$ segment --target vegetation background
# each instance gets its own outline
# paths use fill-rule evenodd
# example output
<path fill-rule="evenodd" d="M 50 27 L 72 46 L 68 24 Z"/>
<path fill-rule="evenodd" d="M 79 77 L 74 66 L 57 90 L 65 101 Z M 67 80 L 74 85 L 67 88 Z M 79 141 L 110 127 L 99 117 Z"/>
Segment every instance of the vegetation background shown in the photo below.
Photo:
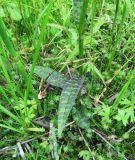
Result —
<path fill-rule="evenodd" d="M 135 66 L 135 1 L 133 0 L 34 0 L 0 0 L 0 159 L 30 159 L 34 160 L 45 159 L 78 160 L 76 159 L 91 160 L 122 160 L 126 159 L 131 160 L 135 159 L 135 124 Z"/>

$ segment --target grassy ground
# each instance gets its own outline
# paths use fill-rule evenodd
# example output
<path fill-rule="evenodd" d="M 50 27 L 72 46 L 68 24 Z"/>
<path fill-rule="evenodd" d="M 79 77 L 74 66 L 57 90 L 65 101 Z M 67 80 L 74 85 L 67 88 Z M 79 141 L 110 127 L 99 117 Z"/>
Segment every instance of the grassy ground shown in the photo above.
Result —
<path fill-rule="evenodd" d="M 133 0 L 96 0 L 84 0 L 83 2 L 78 0 L 59 0 L 55 1 L 51 0 L 35 0 L 29 1 L 25 0 L 19 1 L 18 0 L 8 1 L 1 0 L 0 5 L 0 103 L 0 159 L 33 159 L 31 160 L 47 159 L 66 160 L 71 159 L 75 160 L 79 159 L 88 160 L 122 160 L 126 159 L 131 160 L 135 159 L 135 136 L 134 132 L 135 112 L 135 51 L 134 47 L 135 41 L 134 32 L 135 34 L 135 4 Z"/>

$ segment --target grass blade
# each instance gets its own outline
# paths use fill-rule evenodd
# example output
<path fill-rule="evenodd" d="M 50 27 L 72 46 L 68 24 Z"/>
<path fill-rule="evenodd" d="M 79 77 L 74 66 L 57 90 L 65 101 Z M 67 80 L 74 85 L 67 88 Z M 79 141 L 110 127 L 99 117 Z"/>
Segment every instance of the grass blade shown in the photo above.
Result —
<path fill-rule="evenodd" d="M 99 69 L 97 68 L 95 64 L 91 62 L 91 64 L 90 62 L 87 66 L 87 72 L 90 72 L 91 71 L 95 74 L 102 80 L 103 84 L 105 84 L 105 82 L 104 78 L 101 73 Z"/>
<path fill-rule="evenodd" d="M 91 40 L 92 42 L 92 37 L 94 30 L 94 21 L 96 14 L 96 1 L 94 0 L 92 0 L 91 5 L 92 3 L 92 7 L 91 18 L 91 23 L 90 28 Z"/>
<path fill-rule="evenodd" d="M 83 0 L 83 3 L 80 17 L 79 28 L 79 55 L 80 59 L 83 58 L 83 50 L 84 52 L 83 43 L 83 37 L 85 25 L 85 18 L 88 6 L 89 0 Z"/>
<path fill-rule="evenodd" d="M 108 68 L 111 68 L 112 64 L 112 62 L 114 59 L 116 50 L 119 43 L 121 39 L 122 35 L 122 31 L 126 17 L 127 11 L 127 4 L 125 3 L 123 8 L 123 12 L 122 17 L 119 28 L 116 39 L 114 45 L 114 47 L 113 47 L 111 52 L 110 55 L 108 66 Z"/>
<path fill-rule="evenodd" d="M 135 76 L 135 67 L 131 72 L 131 74 L 127 82 L 122 88 L 117 97 L 112 106 L 112 108 L 115 108 L 119 103 L 124 96 L 126 92 L 128 89 L 128 88 Z"/>
<path fill-rule="evenodd" d="M 29 93 L 30 88 L 31 86 L 31 82 L 34 71 L 35 66 L 40 52 L 40 47 L 43 39 L 46 33 L 46 28 L 48 23 L 50 12 L 51 14 L 51 9 L 53 4 L 53 0 L 51 0 L 49 3 L 48 8 L 46 12 L 46 16 L 43 20 L 42 23 L 41 32 L 38 40 L 36 46 L 36 50 L 33 58 L 33 62 L 31 67 L 30 74 L 28 78 L 27 87 L 24 99 L 25 103 L 25 106 L 27 106 L 27 101 Z"/>
<path fill-rule="evenodd" d="M 6 47 L 11 55 L 14 56 L 16 55 L 16 51 L 14 49 L 13 45 L 8 36 L 6 32 L 6 30 L 7 30 L 5 25 L 4 24 L 3 20 L 0 18 L 0 35 L 3 41 L 4 42 Z"/>
<path fill-rule="evenodd" d="M 2 89 L 4 88 L 0 86 L 0 92 L 6 99 L 9 104 L 10 104 L 10 101 L 4 89 Z"/>
<path fill-rule="evenodd" d="M 112 29 L 111 34 L 111 39 L 109 40 L 111 40 L 110 44 L 112 45 L 114 32 L 115 27 L 118 14 L 119 4 L 119 0 L 117 0 L 116 3 L 115 16 L 114 17 Z"/>
<path fill-rule="evenodd" d="M 6 47 L 9 52 L 15 59 L 14 59 L 16 63 L 17 61 L 17 65 L 21 74 L 22 74 L 26 82 L 27 82 L 27 74 L 24 66 L 20 59 L 21 59 L 19 55 L 17 55 L 12 43 L 6 32 L 7 29 L 2 19 L 0 17 L 0 35 L 3 41 L 4 42 Z"/>
<path fill-rule="evenodd" d="M 0 106 L 0 110 L 7 115 L 13 119 L 17 122 L 20 122 L 17 116 L 16 116 L 11 112 L 7 109 L 1 105 Z"/>
<path fill-rule="evenodd" d="M 83 1 L 81 0 L 73 0 L 74 6 L 73 10 L 74 8 L 74 20 L 76 24 L 79 24 L 79 22 L 81 11 Z"/>
<path fill-rule="evenodd" d="M 5 124 L 0 124 L 0 127 L 8 129 L 19 133 L 22 133 L 22 131 L 20 131 L 17 129 L 11 126 L 3 125 Z"/>
<path fill-rule="evenodd" d="M 2 68 L 3 72 L 4 75 L 6 79 L 8 84 L 11 91 L 12 96 L 13 96 L 17 103 L 17 99 L 18 99 L 15 92 L 14 87 L 14 86 L 11 81 L 8 73 L 5 67 L 1 57 L 0 58 L 0 64 Z"/>
<path fill-rule="evenodd" d="M 22 75 L 22 76 L 26 83 L 27 85 L 27 74 L 24 66 L 22 62 L 20 61 L 18 61 L 17 66 L 19 71 Z"/>
<path fill-rule="evenodd" d="M 42 21 L 42 19 L 44 15 L 47 10 L 47 8 L 46 6 L 39 16 L 36 22 L 36 26 L 37 26 L 34 32 L 33 36 L 32 40 L 33 38 L 33 43 L 35 40 L 37 35 L 38 27 Z"/>

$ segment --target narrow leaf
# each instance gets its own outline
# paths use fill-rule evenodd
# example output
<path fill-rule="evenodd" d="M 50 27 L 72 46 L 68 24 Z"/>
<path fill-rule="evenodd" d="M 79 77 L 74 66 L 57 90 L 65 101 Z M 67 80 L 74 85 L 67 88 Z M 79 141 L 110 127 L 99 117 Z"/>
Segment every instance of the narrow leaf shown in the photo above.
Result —
<path fill-rule="evenodd" d="M 123 12 L 122 17 L 120 23 L 119 29 L 117 35 L 115 39 L 116 39 L 112 47 L 112 51 L 111 51 L 109 59 L 108 68 L 111 68 L 112 64 L 113 59 L 114 60 L 117 47 L 118 46 L 122 36 L 121 37 L 122 33 L 122 32 L 126 18 L 127 12 L 127 4 L 125 3 L 123 8 Z"/>
<path fill-rule="evenodd" d="M 80 17 L 79 28 L 79 54 L 80 58 L 83 58 L 83 54 L 84 48 L 83 43 L 83 39 L 85 24 L 85 18 L 87 11 L 89 0 L 83 0 L 83 3 Z"/>
<path fill-rule="evenodd" d="M 49 19 L 49 15 L 50 15 L 53 4 L 53 0 L 51 0 L 48 5 L 47 11 L 46 12 L 46 16 L 43 20 L 42 23 L 41 32 L 35 48 L 35 53 L 33 57 L 33 62 L 31 67 L 30 74 L 28 78 L 27 85 L 27 87 L 24 99 L 25 103 L 25 109 L 27 105 L 27 101 L 31 85 L 32 78 L 34 71 L 35 66 L 38 59 L 38 58 L 40 51 L 40 47 L 43 39 L 46 33 L 46 29 Z"/>
<path fill-rule="evenodd" d="M 7 115 L 16 121 L 19 122 L 19 120 L 17 116 L 16 116 L 7 109 L 1 105 L 0 106 L 0 110 Z"/>
<path fill-rule="evenodd" d="M 8 102 L 10 105 L 10 101 L 3 87 L 0 86 L 0 92 L 5 98 Z"/>
<path fill-rule="evenodd" d="M 132 71 L 130 76 L 127 82 L 122 88 L 117 97 L 112 106 L 112 108 L 116 107 L 116 105 L 118 105 L 120 101 L 121 101 L 125 94 L 128 88 L 135 76 L 135 67 Z"/>
<path fill-rule="evenodd" d="M 7 28 L 6 30 L 6 26 L 5 26 L 3 21 L 1 17 L 0 20 L 0 35 L 3 41 L 4 42 L 6 47 L 11 55 L 14 56 L 16 55 L 16 53 L 14 49 L 13 45 L 8 36 L 6 32 Z"/>
<path fill-rule="evenodd" d="M 28 131 L 37 132 L 45 132 L 45 129 L 43 128 L 27 128 Z"/>
<path fill-rule="evenodd" d="M 8 129 L 19 133 L 23 133 L 22 132 L 15 128 L 11 126 L 3 125 L 5 124 L 0 124 L 0 127 Z"/>
<path fill-rule="evenodd" d="M 15 91 L 14 87 L 15 88 L 13 83 L 11 81 L 8 73 L 3 62 L 2 58 L 0 56 L 0 64 L 2 68 L 3 72 L 4 75 L 6 79 L 8 84 L 11 91 L 11 93 L 15 100 L 17 101 L 17 99 L 18 99 L 16 95 Z"/>
<path fill-rule="evenodd" d="M 74 6 L 73 10 L 74 8 L 74 17 L 75 23 L 77 23 L 78 25 L 80 16 L 81 13 L 81 10 L 83 2 L 82 0 L 73 0 Z"/>

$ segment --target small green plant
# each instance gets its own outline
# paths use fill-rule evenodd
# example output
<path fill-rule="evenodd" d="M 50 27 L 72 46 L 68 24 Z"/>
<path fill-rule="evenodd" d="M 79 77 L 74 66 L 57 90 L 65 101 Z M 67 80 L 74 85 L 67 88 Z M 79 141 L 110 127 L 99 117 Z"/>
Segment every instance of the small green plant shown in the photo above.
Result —
<path fill-rule="evenodd" d="M 82 160 L 89 160 L 91 157 L 90 152 L 87 150 L 83 150 L 79 152 L 79 157 L 82 158 L 84 159 Z"/>
<path fill-rule="evenodd" d="M 63 75 L 58 72 L 55 71 L 50 68 L 37 66 L 34 72 L 43 79 L 47 79 L 45 80 L 50 84 L 54 86 L 59 87 L 63 89 L 61 95 L 59 104 L 58 119 L 58 136 L 61 137 L 62 132 L 64 128 L 69 115 L 72 108 L 75 104 L 75 101 L 84 81 L 84 77 L 80 78 L 76 77 L 76 75 L 74 75 L 74 77 L 68 80 L 69 79 L 63 76 Z"/>
<path fill-rule="evenodd" d="M 107 127 L 110 123 L 111 125 L 112 120 L 111 122 L 111 116 L 110 118 L 111 114 L 111 108 L 108 106 L 104 104 L 103 104 L 101 108 L 102 108 L 99 112 L 98 114 L 102 117 L 101 120 L 103 125 Z"/>
<path fill-rule="evenodd" d="M 120 106 L 117 113 L 114 117 L 114 120 L 115 118 L 118 122 L 122 122 L 124 126 L 128 125 L 130 123 L 134 123 L 135 121 L 135 97 L 134 92 L 132 92 L 130 98 L 131 96 L 131 100 L 130 100 L 127 98 L 126 97 L 124 98 L 120 101 L 120 105 L 121 107 Z"/>
<path fill-rule="evenodd" d="M 29 126 L 32 121 L 36 115 L 37 107 L 37 103 L 35 99 L 31 100 L 27 100 L 27 108 L 25 108 L 25 104 L 23 100 L 21 99 L 17 102 L 19 103 L 15 106 L 14 107 L 15 110 L 19 111 L 19 112 L 23 119 L 22 119 L 24 123 L 24 126 Z M 25 112 L 27 112 L 27 116 L 26 117 Z"/>

